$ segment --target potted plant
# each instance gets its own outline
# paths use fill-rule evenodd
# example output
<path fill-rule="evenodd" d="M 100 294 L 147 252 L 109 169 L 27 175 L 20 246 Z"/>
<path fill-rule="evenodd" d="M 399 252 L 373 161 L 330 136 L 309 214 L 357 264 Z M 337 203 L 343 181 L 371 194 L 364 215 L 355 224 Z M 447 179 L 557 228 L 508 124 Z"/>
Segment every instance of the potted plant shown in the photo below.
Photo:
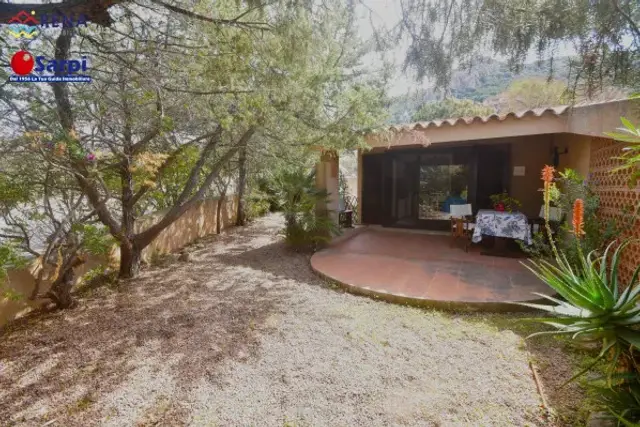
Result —
<path fill-rule="evenodd" d="M 505 212 L 510 212 L 517 211 L 521 207 L 521 203 L 516 199 L 510 196 L 507 192 L 502 192 L 502 193 L 491 195 L 490 198 L 496 211 Z"/>

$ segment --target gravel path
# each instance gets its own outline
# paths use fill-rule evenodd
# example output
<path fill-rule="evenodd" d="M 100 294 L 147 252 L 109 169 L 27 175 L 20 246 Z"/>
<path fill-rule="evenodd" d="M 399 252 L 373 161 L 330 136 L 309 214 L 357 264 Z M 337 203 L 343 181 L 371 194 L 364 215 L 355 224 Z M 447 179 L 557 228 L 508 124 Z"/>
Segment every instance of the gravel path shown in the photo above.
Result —
<path fill-rule="evenodd" d="M 283 223 L 279 216 L 271 215 L 248 227 L 193 245 L 190 263 L 175 262 L 146 270 L 138 280 L 110 288 L 101 288 L 84 297 L 78 309 L 28 318 L 4 332 L 0 346 L 0 425 L 109 426 L 150 425 L 239 426 L 501 426 L 547 425 L 540 409 L 541 402 L 528 365 L 531 354 L 527 353 L 521 336 L 485 321 L 482 316 L 445 314 L 383 303 L 339 292 L 327 285 L 310 271 L 307 255 L 287 252 L 277 234 Z"/>

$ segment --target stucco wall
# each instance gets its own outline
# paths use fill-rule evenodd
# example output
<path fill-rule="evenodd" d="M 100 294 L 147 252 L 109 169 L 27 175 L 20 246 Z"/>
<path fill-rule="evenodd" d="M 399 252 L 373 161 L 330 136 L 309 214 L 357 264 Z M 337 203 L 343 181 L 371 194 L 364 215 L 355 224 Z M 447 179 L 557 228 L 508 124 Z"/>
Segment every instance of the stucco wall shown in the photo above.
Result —
<path fill-rule="evenodd" d="M 587 177 L 589 173 L 591 150 L 591 143 L 592 137 L 589 136 L 563 133 L 559 134 L 553 136 L 553 145 L 558 148 L 559 152 L 565 154 L 560 154 L 558 168 L 561 171 L 566 168 L 570 168 L 575 170 L 583 176 Z"/>
<path fill-rule="evenodd" d="M 187 212 L 158 236 L 150 246 L 145 249 L 143 256 L 148 260 L 152 253 L 164 254 L 176 251 L 201 237 L 216 233 L 216 221 L 217 199 L 210 199 L 199 203 Z M 0 299 L 0 327 L 15 318 L 22 313 L 38 306 L 41 302 L 27 300 L 35 285 L 35 279 L 28 268 L 23 270 L 12 270 L 8 272 L 8 287 L 24 296 L 16 301 L 6 298 Z M 237 197 L 229 197 L 222 201 L 221 218 L 221 230 L 234 224 L 237 204 Z M 81 277 L 90 270 L 107 261 L 103 258 L 93 258 L 76 270 L 77 278 Z M 157 220 L 161 213 L 142 218 L 137 223 L 138 230 Z M 46 291 L 51 284 L 45 280 L 40 291 Z M 112 256 L 117 256 L 117 250 L 114 249 Z"/>
<path fill-rule="evenodd" d="M 551 159 L 552 141 L 552 136 L 548 135 L 537 135 L 517 138 L 511 145 L 511 166 L 509 171 L 511 184 L 510 195 L 519 200 L 522 204 L 521 211 L 530 217 L 537 217 L 543 202 L 542 193 L 539 191 L 541 187 L 540 172 L 544 165 L 549 163 Z M 524 166 L 525 172 L 523 176 L 514 176 L 514 167 Z"/>
<path fill-rule="evenodd" d="M 337 225 L 338 221 L 338 214 L 340 206 L 339 185 L 339 158 L 337 153 L 329 151 L 322 153 L 316 165 L 316 188 L 326 190 L 328 194 L 326 206 L 318 206 L 317 208 L 322 211 L 328 211 L 329 215 Z"/>

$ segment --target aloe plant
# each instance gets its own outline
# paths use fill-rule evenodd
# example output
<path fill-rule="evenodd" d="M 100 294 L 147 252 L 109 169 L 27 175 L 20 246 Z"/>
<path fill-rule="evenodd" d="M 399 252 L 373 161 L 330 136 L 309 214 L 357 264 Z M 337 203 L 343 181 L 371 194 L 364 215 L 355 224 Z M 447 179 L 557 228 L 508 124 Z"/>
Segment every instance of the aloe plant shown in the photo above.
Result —
<path fill-rule="evenodd" d="M 550 229 L 548 218 L 550 195 L 553 190 L 554 168 L 546 165 L 541 176 L 544 182 L 545 222 L 554 260 L 529 261 L 525 266 L 557 293 L 558 298 L 537 293 L 541 297 L 555 304 L 544 304 L 522 303 L 524 305 L 550 313 L 554 316 L 534 319 L 555 328 L 555 330 L 532 334 L 528 338 L 543 334 L 568 335 L 573 339 L 600 343 L 600 352 L 591 364 L 568 380 L 567 383 L 586 373 L 599 362 L 605 361 L 605 377 L 599 381 L 605 384 L 592 384 L 593 389 L 598 392 L 600 405 L 607 409 L 620 425 L 639 425 L 640 417 L 640 385 L 637 360 L 640 348 L 640 287 L 638 282 L 640 277 L 640 266 L 636 267 L 628 283 L 619 283 L 621 254 L 635 240 L 626 240 L 618 245 L 616 241 L 610 243 L 601 256 L 596 250 L 584 255 L 580 241 L 585 234 L 584 219 L 584 200 L 575 199 L 570 231 L 575 237 L 578 262 L 569 263 L 565 253 L 557 248 Z"/>
<path fill-rule="evenodd" d="M 618 279 L 621 252 L 632 242 L 627 240 L 614 249 L 615 242 L 610 243 L 602 257 L 597 257 L 595 251 L 581 257 L 581 265 L 573 268 L 562 252 L 557 258 L 555 263 L 547 261 L 532 262 L 525 266 L 555 291 L 563 300 L 543 294 L 537 295 L 556 304 L 553 305 L 522 303 L 524 305 L 551 313 L 554 317 L 536 319 L 557 329 L 530 335 L 555 334 L 569 335 L 574 339 L 601 342 L 601 350 L 594 363 L 575 376 L 570 381 L 581 375 L 607 356 L 611 356 L 608 372 L 614 374 L 621 356 L 626 350 L 640 349 L 640 332 L 636 329 L 640 322 L 640 307 L 637 302 L 640 295 L 640 286 L 637 286 L 640 273 L 640 265 L 635 271 L 626 287 L 622 286 Z"/>
<path fill-rule="evenodd" d="M 607 408 L 612 417 L 617 421 L 617 426 L 637 427 L 640 420 L 640 375 L 638 372 L 638 366 L 632 364 L 632 369 L 627 372 L 616 373 L 613 376 L 614 387 L 609 382 L 599 381 L 592 383 L 592 393 L 600 406 Z"/>

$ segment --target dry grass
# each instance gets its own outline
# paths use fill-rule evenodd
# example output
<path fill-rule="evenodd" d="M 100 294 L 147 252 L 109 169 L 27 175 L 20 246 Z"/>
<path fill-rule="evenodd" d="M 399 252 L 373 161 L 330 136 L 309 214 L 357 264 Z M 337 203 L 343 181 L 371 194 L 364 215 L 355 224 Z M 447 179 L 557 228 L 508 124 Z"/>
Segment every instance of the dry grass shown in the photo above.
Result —
<path fill-rule="evenodd" d="M 474 426 L 553 425 L 544 414 L 528 365 L 530 358 L 548 362 L 541 370 L 553 403 L 564 414 L 566 423 L 573 422 L 582 395 L 579 387 L 558 393 L 555 386 L 574 369 L 570 358 L 558 345 L 523 344 L 522 335 L 510 317 L 448 314 L 387 304 L 334 291 L 310 271 L 307 255 L 289 253 L 276 235 L 282 221 L 278 216 L 267 216 L 251 226 L 190 247 L 192 261 L 151 268 L 134 281 L 89 291 L 76 310 L 34 315 L 11 325 L 0 336 L 0 425 L 42 425 L 52 420 L 54 426 L 124 425 L 269 425 L 278 426 L 367 425 Z"/>

